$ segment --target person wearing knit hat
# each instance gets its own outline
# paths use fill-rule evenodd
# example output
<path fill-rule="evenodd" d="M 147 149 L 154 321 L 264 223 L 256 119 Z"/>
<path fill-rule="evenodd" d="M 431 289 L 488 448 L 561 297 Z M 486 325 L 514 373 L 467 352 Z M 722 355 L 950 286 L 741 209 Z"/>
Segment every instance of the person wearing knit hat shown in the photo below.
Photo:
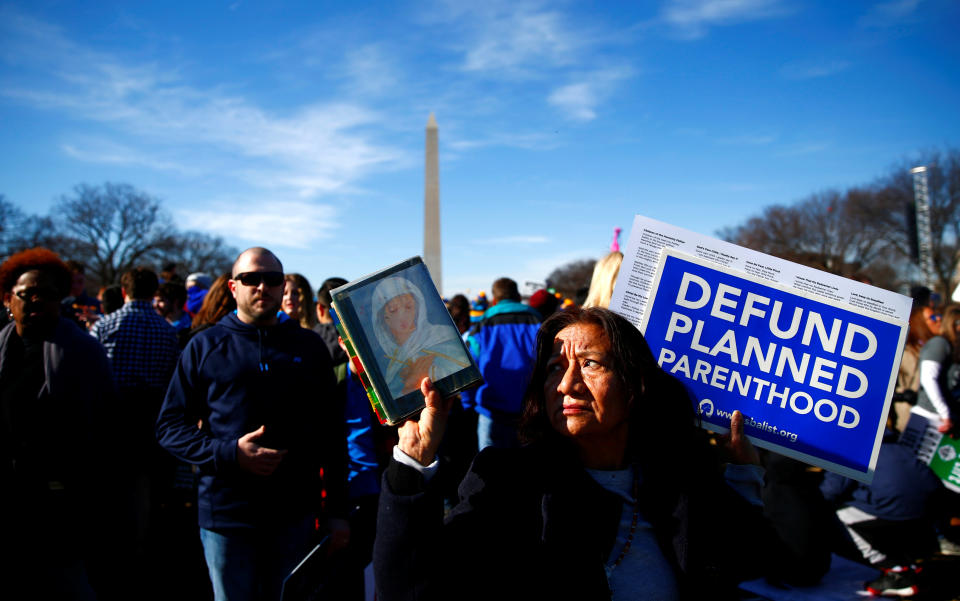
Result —
<path fill-rule="evenodd" d="M 484 291 L 480 291 L 477 297 L 471 305 L 470 318 L 472 324 L 478 323 L 482 320 L 484 312 L 486 311 L 489 305 L 486 295 Z"/>
<path fill-rule="evenodd" d="M 528 300 L 528 304 L 539 312 L 544 320 L 555 312 L 558 304 L 557 298 L 544 289 L 536 291 Z"/>
<path fill-rule="evenodd" d="M 202 272 L 196 272 L 189 275 L 186 280 L 185 284 L 187 291 L 187 296 L 186 309 L 192 319 L 200 309 L 207 292 L 211 286 L 213 281 L 210 275 Z"/>

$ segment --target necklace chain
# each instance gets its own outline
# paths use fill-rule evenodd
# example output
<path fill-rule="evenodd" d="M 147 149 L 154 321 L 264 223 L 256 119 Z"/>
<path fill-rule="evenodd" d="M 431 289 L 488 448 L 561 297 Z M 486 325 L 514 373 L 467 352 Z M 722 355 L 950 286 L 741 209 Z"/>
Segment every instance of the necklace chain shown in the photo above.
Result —
<path fill-rule="evenodd" d="M 639 514 L 639 493 L 638 495 L 639 474 L 636 467 L 634 468 L 633 489 L 634 504 L 631 527 L 624 546 L 616 560 L 608 570 L 612 572 L 621 562 L 629 551 L 638 524 Z"/>

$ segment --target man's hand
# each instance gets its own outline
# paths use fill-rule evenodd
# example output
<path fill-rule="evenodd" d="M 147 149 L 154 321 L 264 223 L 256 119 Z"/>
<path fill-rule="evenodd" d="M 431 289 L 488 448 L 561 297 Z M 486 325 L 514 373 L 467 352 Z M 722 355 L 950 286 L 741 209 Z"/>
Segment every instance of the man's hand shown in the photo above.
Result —
<path fill-rule="evenodd" d="M 744 421 L 742 413 L 737 409 L 732 415 L 729 434 L 720 437 L 720 442 L 725 452 L 727 462 L 735 464 L 760 464 L 760 460 L 758 452 L 751 442 L 743 433 L 744 427 Z"/>
<path fill-rule="evenodd" d="M 399 449 L 425 467 L 429 465 L 435 460 L 437 450 L 442 440 L 454 398 L 442 399 L 429 378 L 423 378 L 420 387 L 425 399 L 426 407 L 421 413 L 418 421 L 409 420 L 405 421 L 398 431 L 399 440 L 398 445 Z"/>
<path fill-rule="evenodd" d="M 266 427 L 262 426 L 260 428 L 241 437 L 237 443 L 237 461 L 241 468 L 256 475 L 267 476 L 272 474 L 286 454 L 287 450 L 277 450 L 259 446 L 258 442 L 264 433 Z"/>

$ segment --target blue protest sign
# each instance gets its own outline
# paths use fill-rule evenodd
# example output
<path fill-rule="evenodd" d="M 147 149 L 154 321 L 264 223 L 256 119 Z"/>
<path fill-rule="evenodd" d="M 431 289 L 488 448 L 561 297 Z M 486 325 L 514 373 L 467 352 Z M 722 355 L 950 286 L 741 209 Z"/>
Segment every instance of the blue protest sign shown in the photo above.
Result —
<path fill-rule="evenodd" d="M 871 481 L 907 328 L 905 323 L 838 302 L 825 303 L 823 298 L 739 272 L 702 259 L 664 248 L 641 328 L 659 364 L 686 385 L 698 408 L 705 428 L 726 433 L 732 412 L 739 409 L 746 417 L 745 432 L 757 445 L 865 482 Z"/>

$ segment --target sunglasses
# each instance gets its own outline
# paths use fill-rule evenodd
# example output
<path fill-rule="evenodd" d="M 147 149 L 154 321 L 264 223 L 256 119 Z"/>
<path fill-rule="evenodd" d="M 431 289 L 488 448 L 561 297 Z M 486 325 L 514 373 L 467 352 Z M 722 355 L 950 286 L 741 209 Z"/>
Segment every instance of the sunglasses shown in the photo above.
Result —
<path fill-rule="evenodd" d="M 269 287 L 276 287 L 284 284 L 284 276 L 283 272 L 273 271 L 265 272 L 244 272 L 236 275 L 233 279 L 239 281 L 244 285 L 254 287 L 258 286 L 262 283 Z"/>
<path fill-rule="evenodd" d="M 61 298 L 56 289 L 41 287 L 24 288 L 17 291 L 13 291 L 13 294 L 23 301 L 29 301 L 35 298 L 40 301 L 57 301 Z"/>

